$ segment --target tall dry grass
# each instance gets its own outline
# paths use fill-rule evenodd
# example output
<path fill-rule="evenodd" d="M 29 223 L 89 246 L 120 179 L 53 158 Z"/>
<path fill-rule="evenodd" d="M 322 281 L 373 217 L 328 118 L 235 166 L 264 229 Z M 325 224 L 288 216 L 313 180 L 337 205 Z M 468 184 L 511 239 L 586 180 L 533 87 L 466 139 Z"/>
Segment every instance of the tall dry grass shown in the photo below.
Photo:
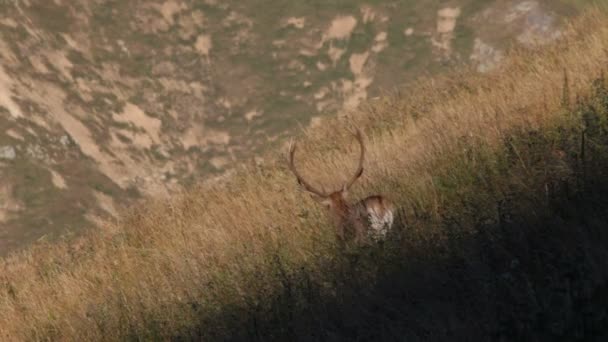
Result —
<path fill-rule="evenodd" d="M 0 265 L 0 335 L 6 340 L 73 340 L 162 339 L 191 334 L 191 329 L 204 329 L 197 333 L 205 337 L 204 323 L 229 308 L 246 309 L 277 290 L 275 255 L 291 268 L 313 266 L 319 258 L 334 253 L 332 229 L 321 209 L 296 187 L 293 177 L 287 169 L 281 151 L 274 154 L 267 165 L 244 167 L 227 184 L 200 186 L 167 200 L 152 200 L 125 213 L 118 221 L 112 222 L 78 240 L 35 246 L 6 258 Z M 514 51 L 500 69 L 488 75 L 469 74 L 466 70 L 443 77 L 425 80 L 368 103 L 347 118 L 335 118 L 319 128 L 307 131 L 300 138 L 299 167 L 306 176 L 327 187 L 340 183 L 354 166 L 356 145 L 343 127 L 354 123 L 366 133 L 368 156 L 364 175 L 354 189 L 354 197 L 377 192 L 383 192 L 407 211 L 437 213 L 445 197 L 434 183 L 436 173 L 469 138 L 490 148 L 499 144 L 513 127 L 543 127 L 552 123 L 563 112 L 562 101 L 564 70 L 568 71 L 571 94 L 588 94 L 588 86 L 608 64 L 608 17 L 598 11 L 588 13 L 568 28 L 559 43 L 534 51 Z M 429 239 L 428 231 L 416 225 L 413 233 L 419 240 Z"/>

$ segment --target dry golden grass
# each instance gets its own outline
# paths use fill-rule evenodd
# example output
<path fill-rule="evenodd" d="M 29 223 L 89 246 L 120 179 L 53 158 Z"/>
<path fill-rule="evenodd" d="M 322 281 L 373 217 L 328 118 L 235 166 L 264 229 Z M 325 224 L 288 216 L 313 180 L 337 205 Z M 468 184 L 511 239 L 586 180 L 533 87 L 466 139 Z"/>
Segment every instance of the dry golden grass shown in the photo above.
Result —
<path fill-rule="evenodd" d="M 150 201 L 127 212 L 119 221 L 106 223 L 103 228 L 73 241 L 36 246 L 6 258 L 0 265 L 0 335 L 5 340 L 68 340 L 167 339 L 200 326 L 201 321 L 228 307 L 247 307 L 249 300 L 273 292 L 278 285 L 271 279 L 273 271 L 272 256 L 278 254 L 292 266 L 313 264 L 318 256 L 333 253 L 332 232 L 322 209 L 298 189 L 286 166 L 282 151 L 272 157 L 268 166 L 243 168 L 228 184 L 202 186 L 167 200 Z M 304 174 L 327 187 L 340 182 L 354 166 L 356 145 L 344 127 L 354 123 L 366 133 L 368 154 L 364 176 L 353 188 L 355 197 L 378 192 L 384 193 L 402 207 L 430 212 L 438 211 L 444 198 L 432 182 L 436 171 L 459 147 L 464 139 L 474 139 L 491 147 L 497 145 L 509 129 L 517 126 L 544 127 L 560 115 L 564 69 L 568 70 L 571 94 L 586 94 L 590 83 L 608 63 L 608 17 L 596 11 L 587 14 L 568 30 L 559 43 L 535 52 L 515 51 L 501 69 L 487 75 L 466 75 L 466 71 L 420 82 L 401 91 L 370 102 L 348 120 L 336 119 L 300 137 L 299 167 Z M 427 232 L 421 230 L 415 234 L 424 240 Z"/>

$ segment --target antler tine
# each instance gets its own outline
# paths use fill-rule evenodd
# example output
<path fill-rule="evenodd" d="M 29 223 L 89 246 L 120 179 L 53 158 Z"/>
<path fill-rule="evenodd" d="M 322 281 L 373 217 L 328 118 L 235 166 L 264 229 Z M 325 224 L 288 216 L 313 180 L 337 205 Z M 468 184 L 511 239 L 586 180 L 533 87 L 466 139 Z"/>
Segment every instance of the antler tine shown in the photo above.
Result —
<path fill-rule="evenodd" d="M 307 182 L 306 182 L 296 169 L 294 162 L 294 157 L 296 149 L 296 144 L 295 140 L 291 142 L 290 147 L 289 168 L 296 177 L 299 184 L 305 188 L 309 192 L 321 197 L 328 197 L 328 195 L 322 191 L 318 190 L 312 186 Z"/>
<path fill-rule="evenodd" d="M 363 167 L 365 152 L 365 148 L 362 134 L 360 130 L 356 127 L 355 126 L 354 131 L 355 132 L 351 131 L 351 132 L 356 138 L 360 145 L 361 149 L 358 167 L 351 179 L 344 186 L 347 191 L 363 173 Z"/>

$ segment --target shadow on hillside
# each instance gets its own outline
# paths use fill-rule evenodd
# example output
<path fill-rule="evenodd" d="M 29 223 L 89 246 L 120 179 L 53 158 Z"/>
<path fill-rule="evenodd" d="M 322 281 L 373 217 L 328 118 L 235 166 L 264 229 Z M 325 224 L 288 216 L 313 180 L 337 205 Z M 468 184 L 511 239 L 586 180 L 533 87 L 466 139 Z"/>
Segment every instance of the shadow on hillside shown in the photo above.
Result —
<path fill-rule="evenodd" d="M 545 341 L 604 340 L 608 335 L 608 208 L 608 186 L 594 183 L 582 193 L 570 196 L 566 185 L 555 194 L 561 201 L 553 201 L 549 209 L 533 218 L 501 214 L 497 222 L 479 222 L 471 234 L 453 233 L 444 243 L 408 246 L 408 230 L 404 231 L 401 242 L 383 246 L 373 250 L 362 250 L 345 255 L 343 259 L 327 263 L 325 272 L 331 272 L 335 281 L 327 291 L 328 284 L 314 281 L 306 270 L 287 272 L 277 260 L 277 276 L 283 290 L 265 299 L 270 305 L 251 304 L 249 309 L 226 308 L 214 320 L 205 320 L 198 331 L 176 340 L 295 341 L 517 341 Z M 508 204 L 504 204 L 503 213 L 509 212 Z"/>
<path fill-rule="evenodd" d="M 224 307 L 213 317 L 205 316 L 197 330 L 181 336 L 175 340 L 293 341 L 602 341 L 608 338 L 608 142 L 608 91 L 603 82 L 596 95 L 597 106 L 580 105 L 573 111 L 583 124 L 559 126 L 544 132 L 522 129 L 506 136 L 502 158 L 485 159 L 482 154 L 469 158 L 473 161 L 468 166 L 464 155 L 461 169 L 449 169 L 450 176 L 458 172 L 474 176 L 451 187 L 459 191 L 452 194 L 438 220 L 417 215 L 401 221 L 401 236 L 381 246 L 338 253 L 327 257 L 312 269 L 289 269 L 277 256 L 274 262 L 276 285 L 280 290 L 261 295 L 242 307 Z M 424 240 L 414 233 L 413 226 L 424 228 Z"/>

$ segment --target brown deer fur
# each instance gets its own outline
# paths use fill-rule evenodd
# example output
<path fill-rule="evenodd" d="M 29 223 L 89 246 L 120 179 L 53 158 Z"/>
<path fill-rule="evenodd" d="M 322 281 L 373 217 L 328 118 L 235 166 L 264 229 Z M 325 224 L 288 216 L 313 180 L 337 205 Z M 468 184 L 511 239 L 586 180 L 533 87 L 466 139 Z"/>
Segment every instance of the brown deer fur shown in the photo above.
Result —
<path fill-rule="evenodd" d="M 380 195 L 373 195 L 353 204 L 349 204 L 347 200 L 348 190 L 363 173 L 363 165 L 365 153 L 365 148 L 361 132 L 357 128 L 354 134 L 360 144 L 361 150 L 358 167 L 351 179 L 338 190 L 330 193 L 321 191 L 306 182 L 297 170 L 294 163 L 294 157 L 296 149 L 295 142 L 290 145 L 289 167 L 296 177 L 297 181 L 304 189 L 312 194 L 313 198 L 327 207 L 335 225 L 337 239 L 343 242 L 352 240 L 358 243 L 370 240 L 377 241 L 385 239 L 393 224 L 395 207 L 391 201 Z"/>

